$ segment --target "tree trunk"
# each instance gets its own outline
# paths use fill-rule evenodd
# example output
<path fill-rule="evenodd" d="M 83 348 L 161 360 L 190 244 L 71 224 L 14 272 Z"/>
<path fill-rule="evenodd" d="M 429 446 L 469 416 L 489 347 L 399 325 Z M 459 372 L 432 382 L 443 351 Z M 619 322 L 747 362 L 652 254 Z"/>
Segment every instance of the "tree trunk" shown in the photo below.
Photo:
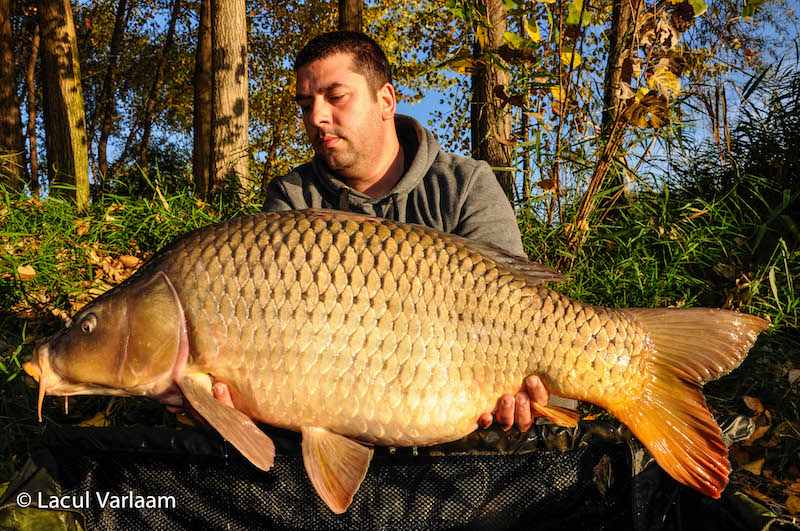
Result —
<path fill-rule="evenodd" d="M 607 138 L 615 124 L 620 104 L 620 95 L 621 81 L 631 81 L 622 79 L 623 63 L 627 56 L 626 51 L 630 49 L 635 31 L 635 25 L 642 8 L 642 0 L 613 0 L 611 27 L 609 33 L 609 50 L 604 85 L 604 108 L 601 126 L 601 137 Z"/>
<path fill-rule="evenodd" d="M 212 177 L 216 183 L 223 183 L 229 179 L 242 189 L 247 187 L 249 162 L 248 113 L 248 94 L 247 32 L 245 4 L 245 0 L 212 0 L 212 25 L 213 117 L 212 138 L 213 148 Z"/>
<path fill-rule="evenodd" d="M 76 188 L 75 200 L 80 209 L 89 203 L 89 170 L 85 115 L 75 28 L 69 0 L 39 0 L 42 62 L 41 66 L 42 84 L 44 91 L 44 111 L 49 178 L 51 183 L 75 184 Z"/>
<path fill-rule="evenodd" d="M 39 197 L 39 169 L 38 152 L 36 132 L 36 122 L 37 114 L 35 80 L 36 64 L 39 56 L 40 36 L 40 32 L 38 23 L 34 25 L 32 37 L 31 49 L 26 72 L 27 120 L 27 133 L 29 149 L 29 164 L 30 168 L 29 183 L 32 195 Z"/>
<path fill-rule="evenodd" d="M 153 114 L 154 114 L 158 93 L 163 83 L 163 79 L 167 61 L 173 45 L 175 29 L 176 24 L 181 5 L 181 0 L 174 0 L 171 16 L 162 53 L 159 59 L 154 80 L 147 101 L 143 123 L 143 130 L 139 153 L 139 163 L 143 173 L 148 175 L 148 164 L 147 157 L 148 153 Z"/>
<path fill-rule="evenodd" d="M 211 21 L 211 0 L 201 0 L 199 10 L 199 21 L 194 82 L 194 101 L 193 176 L 197 196 L 205 200 L 210 196 L 212 191 L 218 189 L 218 183 L 211 181 L 212 173 L 212 118 L 213 114 L 212 103 L 212 44 Z"/>
<path fill-rule="evenodd" d="M 361 32 L 363 25 L 363 0 L 338 0 L 338 30 Z"/>
<path fill-rule="evenodd" d="M 98 142 L 98 161 L 100 173 L 100 188 L 104 188 L 110 177 L 108 170 L 107 149 L 108 139 L 111 133 L 115 111 L 115 72 L 121 47 L 127 19 L 127 0 L 120 0 L 117 9 L 115 25 L 110 44 L 110 55 L 108 61 L 108 66 L 101 95 L 102 121 L 100 138 Z"/>
<path fill-rule="evenodd" d="M 24 161 L 21 115 L 17 95 L 15 70 L 16 72 L 15 45 L 12 34 L 11 15 L 11 0 L 0 0 L 0 182 L 16 189 L 21 189 L 24 183 L 25 166 Z"/>
<path fill-rule="evenodd" d="M 475 158 L 487 161 L 492 167 L 509 167 L 511 162 L 511 150 L 507 144 L 511 139 L 511 118 L 509 110 L 501 109 L 502 101 L 494 95 L 494 88 L 500 85 L 508 86 L 510 77 L 508 73 L 496 67 L 477 61 L 488 51 L 495 51 L 503 45 L 503 36 L 507 27 L 507 10 L 502 0 L 481 0 L 477 3 L 478 9 L 485 8 L 488 23 L 486 47 L 482 48 L 477 39 L 474 46 L 475 70 L 472 76 L 471 127 L 472 131 L 472 151 Z M 506 171 L 496 171 L 497 178 L 509 199 L 513 201 L 515 187 L 513 173 Z"/>

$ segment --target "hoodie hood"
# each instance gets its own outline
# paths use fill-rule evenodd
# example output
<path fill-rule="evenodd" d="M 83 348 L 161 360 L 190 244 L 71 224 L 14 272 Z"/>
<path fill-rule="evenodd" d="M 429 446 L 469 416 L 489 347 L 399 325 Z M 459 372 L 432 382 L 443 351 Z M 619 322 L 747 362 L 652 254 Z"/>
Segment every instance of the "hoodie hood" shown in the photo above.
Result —
<path fill-rule="evenodd" d="M 433 134 L 423 128 L 417 120 L 408 116 L 399 114 L 394 117 L 399 143 L 403 148 L 405 156 L 405 172 L 393 188 L 385 194 L 377 197 L 372 197 L 351 188 L 339 179 L 318 156 L 314 156 L 311 162 L 314 179 L 327 196 L 337 198 L 332 203 L 342 210 L 353 210 L 353 205 L 361 205 L 367 214 L 396 219 L 400 221 L 407 202 L 408 194 L 418 186 L 429 170 L 440 152 L 440 146 Z"/>

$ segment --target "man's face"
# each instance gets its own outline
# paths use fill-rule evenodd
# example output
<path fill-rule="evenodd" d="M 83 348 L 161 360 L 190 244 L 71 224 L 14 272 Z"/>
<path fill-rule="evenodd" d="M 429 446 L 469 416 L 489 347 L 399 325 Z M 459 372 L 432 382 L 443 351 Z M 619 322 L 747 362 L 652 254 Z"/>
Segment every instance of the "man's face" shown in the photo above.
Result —
<path fill-rule="evenodd" d="M 346 177 L 355 178 L 363 177 L 380 157 L 384 141 L 384 101 L 368 87 L 367 79 L 354 71 L 352 57 L 348 54 L 338 54 L 307 64 L 297 71 L 296 100 L 301 107 L 303 120 L 307 134 L 316 154 L 322 158 L 330 169 Z"/>

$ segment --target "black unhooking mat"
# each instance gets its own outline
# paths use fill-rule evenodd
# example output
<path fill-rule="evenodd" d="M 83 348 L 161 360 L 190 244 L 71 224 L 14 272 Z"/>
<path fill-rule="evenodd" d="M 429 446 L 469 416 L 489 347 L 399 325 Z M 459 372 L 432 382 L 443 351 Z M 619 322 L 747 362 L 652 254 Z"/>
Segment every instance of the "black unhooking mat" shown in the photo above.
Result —
<path fill-rule="evenodd" d="M 585 420 L 576 428 L 561 428 L 548 424 L 536 424 L 527 433 L 480 430 L 459 442 L 427 448 L 377 448 L 366 478 L 345 515 L 334 515 L 319 499 L 306 476 L 300 453 L 299 435 L 265 427 L 278 448 L 274 468 L 265 474 L 248 463 L 239 453 L 216 435 L 193 429 L 171 430 L 148 428 L 49 428 L 42 444 L 0 498 L 0 527 L 28 528 L 57 525 L 63 529 L 183 529 L 354 530 L 535 529 L 563 531 L 573 529 L 759 529 L 772 520 L 767 512 L 728 489 L 722 500 L 714 501 L 676 483 L 659 469 L 638 442 L 620 424 Z M 728 441 L 746 437 L 753 428 L 743 416 L 722 424 Z M 70 511 L 21 510 L 19 501 L 71 507 Z"/>

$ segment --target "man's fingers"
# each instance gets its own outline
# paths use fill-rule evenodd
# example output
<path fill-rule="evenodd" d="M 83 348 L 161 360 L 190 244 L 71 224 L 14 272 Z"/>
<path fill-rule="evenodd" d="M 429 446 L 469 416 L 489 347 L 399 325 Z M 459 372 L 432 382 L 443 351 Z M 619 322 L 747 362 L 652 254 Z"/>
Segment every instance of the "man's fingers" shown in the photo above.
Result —
<path fill-rule="evenodd" d="M 526 431 L 531 427 L 533 418 L 531 412 L 530 399 L 527 393 L 523 392 L 519 392 L 516 396 L 515 405 L 515 423 L 520 431 Z"/>
<path fill-rule="evenodd" d="M 216 399 L 222 404 L 232 408 L 234 407 L 228 386 L 223 382 L 217 381 L 213 386 L 213 392 Z"/>
<path fill-rule="evenodd" d="M 504 430 L 508 430 L 514 424 L 515 402 L 514 398 L 511 394 L 506 394 L 501 397 L 496 415 L 496 419 L 503 429 Z"/>
<path fill-rule="evenodd" d="M 538 376 L 533 375 L 527 377 L 525 380 L 525 386 L 528 392 L 529 398 L 534 402 L 541 406 L 547 405 L 549 398 L 549 393 Z"/>
<path fill-rule="evenodd" d="M 489 427 L 492 423 L 494 419 L 491 413 L 485 412 L 478 418 L 478 423 L 480 427 L 485 429 Z"/>
<path fill-rule="evenodd" d="M 507 394 L 503 395 L 498 402 L 497 407 L 492 413 L 485 412 L 478 419 L 479 427 L 488 428 L 495 419 L 504 430 L 508 430 L 512 425 L 516 425 L 522 432 L 528 430 L 532 424 L 533 418 L 539 415 L 531 407 L 532 401 L 543 406 L 549 402 L 549 394 L 542 381 L 538 376 L 532 375 L 525 379 L 523 389 L 514 396 Z"/>

